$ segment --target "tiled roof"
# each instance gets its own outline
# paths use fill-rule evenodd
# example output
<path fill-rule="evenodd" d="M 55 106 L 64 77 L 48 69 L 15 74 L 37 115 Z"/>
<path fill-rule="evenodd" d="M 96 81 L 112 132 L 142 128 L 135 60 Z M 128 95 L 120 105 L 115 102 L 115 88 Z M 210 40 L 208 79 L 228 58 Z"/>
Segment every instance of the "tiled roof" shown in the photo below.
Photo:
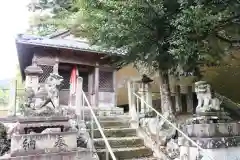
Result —
<path fill-rule="evenodd" d="M 104 48 L 94 45 L 90 45 L 90 43 L 85 39 L 70 39 L 54 38 L 54 39 L 47 37 L 43 37 L 30 35 L 20 34 L 16 40 L 16 43 L 21 44 L 30 44 L 40 46 L 52 47 L 57 48 L 63 48 L 77 50 L 92 52 L 101 53 L 110 53 L 114 54 L 123 55 L 125 54 L 127 50 L 122 48 L 118 49 L 112 48 L 107 48 L 109 49 Z"/>
<path fill-rule="evenodd" d="M 20 34 L 16 40 L 16 43 L 23 44 L 30 44 L 34 45 L 50 47 L 61 48 L 71 49 L 87 51 L 96 52 L 106 52 L 106 50 L 104 50 L 97 46 L 91 45 L 86 41 L 84 40 L 78 40 L 60 39 L 52 39 L 43 37 L 28 35 Z"/>

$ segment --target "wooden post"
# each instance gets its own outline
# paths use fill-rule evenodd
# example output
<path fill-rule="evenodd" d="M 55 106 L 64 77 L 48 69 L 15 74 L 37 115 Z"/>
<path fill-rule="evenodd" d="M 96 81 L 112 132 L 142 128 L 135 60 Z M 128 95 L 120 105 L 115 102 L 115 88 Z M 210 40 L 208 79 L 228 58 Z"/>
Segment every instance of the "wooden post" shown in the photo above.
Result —
<path fill-rule="evenodd" d="M 129 115 L 131 115 L 131 113 L 130 113 L 132 108 L 131 104 L 132 106 L 132 83 L 133 82 L 129 81 L 127 83 L 128 94 L 128 98 L 129 110 Z"/>
<path fill-rule="evenodd" d="M 192 86 L 188 86 L 187 99 L 187 112 L 189 113 L 193 113 L 193 97 Z"/>
<path fill-rule="evenodd" d="M 147 104 L 148 104 L 153 107 L 152 98 L 151 84 L 147 83 L 149 84 L 146 84 L 146 92 L 147 90 L 146 95 L 146 100 Z M 147 110 L 148 113 L 150 110 L 150 108 L 146 106 Z"/>
<path fill-rule="evenodd" d="M 129 115 L 130 115 L 132 119 L 136 119 L 134 118 L 136 115 L 136 102 L 135 98 L 136 99 L 134 95 L 133 94 L 134 90 L 135 92 L 135 85 L 132 81 L 128 81 L 128 93 L 129 109 Z"/>
<path fill-rule="evenodd" d="M 116 91 L 117 93 L 117 88 L 116 75 L 116 70 L 114 70 L 113 73 L 113 87 L 114 97 L 113 104 L 114 102 L 113 106 L 116 107 L 117 105 L 117 95 Z"/>
<path fill-rule="evenodd" d="M 16 97 L 17 97 L 16 93 L 17 87 L 16 89 L 17 85 L 17 80 L 15 80 L 11 83 L 10 90 L 9 102 L 8 106 L 9 104 L 9 108 L 8 115 L 11 116 L 16 116 Z"/>
<path fill-rule="evenodd" d="M 90 71 L 88 75 L 88 89 L 89 101 L 92 106 L 94 102 L 93 101 L 93 97 L 92 99 L 93 95 L 94 89 L 93 83 L 94 85 L 93 78 L 93 71 Z"/>
<path fill-rule="evenodd" d="M 99 107 L 99 64 L 96 64 L 95 71 L 95 77 L 94 75 L 95 79 L 95 87 L 94 85 L 95 91 L 95 107 Z"/>
<path fill-rule="evenodd" d="M 53 73 L 59 74 L 58 73 L 59 63 L 59 59 L 57 58 L 56 57 L 55 63 L 53 67 Z"/>
<path fill-rule="evenodd" d="M 176 112 L 180 113 L 181 111 L 182 113 L 182 103 L 180 90 L 180 86 L 176 85 L 176 92 L 175 97 L 175 101 L 176 105 L 175 103 Z"/>
<path fill-rule="evenodd" d="M 138 111 L 136 109 L 136 98 L 133 94 L 135 91 L 135 85 L 132 81 L 128 81 L 128 92 L 129 108 L 129 114 L 131 118 L 130 123 L 131 127 L 134 128 L 138 128 Z"/>
<path fill-rule="evenodd" d="M 58 71 L 59 67 L 59 62 L 58 58 L 56 58 L 55 63 L 53 67 L 53 73 L 58 74 L 60 73 Z M 60 100 L 59 94 L 59 90 L 55 98 L 54 99 L 54 104 L 55 106 L 59 106 L 60 105 L 59 98 Z"/>
<path fill-rule="evenodd" d="M 14 83 L 15 83 L 14 86 L 15 91 L 14 100 L 14 116 L 16 116 L 17 108 L 16 109 L 17 105 L 16 107 L 17 94 L 17 80 L 15 80 Z"/>
<path fill-rule="evenodd" d="M 83 112 L 81 112 L 84 107 L 82 106 L 83 102 L 82 104 L 83 98 L 82 93 L 83 89 L 82 91 L 82 85 L 83 81 L 82 77 L 78 77 L 77 80 L 76 93 L 76 97 L 75 102 L 76 100 L 75 105 L 76 103 L 75 107 L 76 106 L 75 110 L 76 108 L 76 113 L 78 116 L 82 116 L 81 113 Z"/>
<path fill-rule="evenodd" d="M 140 84 L 141 88 L 140 90 L 141 100 L 141 107 L 140 111 L 141 109 L 140 113 L 143 114 L 145 113 L 145 103 L 144 103 L 146 91 L 145 88 L 146 90 L 145 85 L 146 84 L 142 83 Z"/>

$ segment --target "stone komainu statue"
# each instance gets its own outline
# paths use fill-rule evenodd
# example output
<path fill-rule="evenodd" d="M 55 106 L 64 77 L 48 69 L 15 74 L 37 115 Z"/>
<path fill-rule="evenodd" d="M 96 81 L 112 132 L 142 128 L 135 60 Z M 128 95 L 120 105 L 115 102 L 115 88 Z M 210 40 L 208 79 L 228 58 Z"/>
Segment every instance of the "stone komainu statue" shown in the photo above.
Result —
<path fill-rule="evenodd" d="M 196 110 L 196 112 L 200 112 L 215 111 L 219 111 L 220 109 L 220 105 L 221 103 L 218 98 L 215 97 L 213 90 L 211 90 L 211 86 L 205 81 L 200 81 L 195 83 L 195 91 L 197 95 L 198 103 Z"/>
<path fill-rule="evenodd" d="M 28 108 L 27 111 L 31 111 L 26 114 L 34 114 L 38 115 L 46 111 L 46 114 L 51 113 L 55 111 L 56 107 L 58 107 L 58 100 L 59 88 L 63 80 L 62 76 L 59 75 L 55 73 L 51 73 L 49 77 L 47 79 L 44 85 L 45 86 L 39 87 L 39 88 L 36 92 L 31 88 L 30 87 L 26 89 L 26 98 L 27 98 L 25 106 Z M 51 105 L 48 104 L 51 103 Z"/>

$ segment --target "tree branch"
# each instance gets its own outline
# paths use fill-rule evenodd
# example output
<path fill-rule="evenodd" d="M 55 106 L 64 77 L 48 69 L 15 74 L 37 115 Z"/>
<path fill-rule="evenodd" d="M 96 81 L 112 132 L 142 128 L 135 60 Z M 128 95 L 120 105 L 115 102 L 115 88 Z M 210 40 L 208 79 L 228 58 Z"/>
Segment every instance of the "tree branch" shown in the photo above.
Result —
<path fill-rule="evenodd" d="M 232 22 L 234 20 L 238 18 L 240 18 L 240 14 L 233 16 L 219 22 L 220 25 L 218 25 L 214 27 L 215 29 L 215 30 L 225 26 Z"/>
<path fill-rule="evenodd" d="M 158 11 L 155 11 L 154 7 L 146 0 L 143 1 L 151 8 L 151 9 L 156 15 L 158 17 L 162 17 L 156 12 Z"/>
<path fill-rule="evenodd" d="M 217 38 L 221 40 L 231 44 L 236 43 L 240 43 L 240 39 L 231 39 L 227 37 L 222 36 L 218 33 L 215 34 Z"/>

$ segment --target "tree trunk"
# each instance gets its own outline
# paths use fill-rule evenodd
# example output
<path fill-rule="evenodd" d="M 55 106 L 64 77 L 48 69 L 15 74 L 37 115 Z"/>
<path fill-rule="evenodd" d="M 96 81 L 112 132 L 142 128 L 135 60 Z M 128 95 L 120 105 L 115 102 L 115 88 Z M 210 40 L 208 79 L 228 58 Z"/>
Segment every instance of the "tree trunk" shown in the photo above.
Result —
<path fill-rule="evenodd" d="M 174 112 L 173 105 L 171 98 L 170 92 L 169 81 L 168 73 L 166 72 L 159 71 L 160 87 L 161 104 L 162 113 L 163 113 L 167 112 L 172 113 Z"/>
<path fill-rule="evenodd" d="M 203 77 L 202 73 L 201 72 L 199 67 L 198 66 L 195 70 L 195 72 L 196 80 L 194 81 L 200 81 Z"/>

